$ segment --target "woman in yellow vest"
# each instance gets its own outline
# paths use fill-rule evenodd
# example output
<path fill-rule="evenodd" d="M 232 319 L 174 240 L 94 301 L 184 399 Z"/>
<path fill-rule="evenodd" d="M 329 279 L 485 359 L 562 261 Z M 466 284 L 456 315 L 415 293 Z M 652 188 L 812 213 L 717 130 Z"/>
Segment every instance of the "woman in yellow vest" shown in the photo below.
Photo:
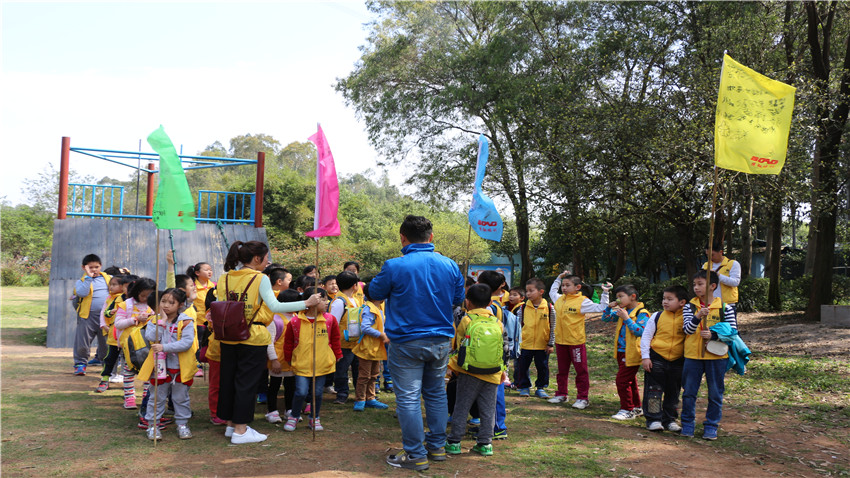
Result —
<path fill-rule="evenodd" d="M 255 395 L 256 389 L 266 367 L 267 357 L 266 349 L 271 341 L 267 326 L 273 319 L 273 314 L 303 310 L 318 303 L 319 296 L 313 295 L 306 301 L 283 303 L 277 301 L 268 277 L 261 272 L 270 263 L 268 245 L 258 241 L 235 241 L 230 248 L 224 264 L 225 273 L 220 277 L 216 291 L 216 298 L 220 301 L 228 300 L 232 292 L 237 298 L 244 292 L 246 296 L 244 310 L 245 319 L 250 323 L 250 334 L 246 340 L 238 341 L 220 340 L 220 384 L 217 417 L 229 422 L 224 434 L 235 444 L 263 442 L 268 437 L 246 425 L 253 420 L 256 402 Z"/>
<path fill-rule="evenodd" d="M 310 428 L 319 431 L 323 430 L 319 415 L 325 376 L 335 370 L 336 362 L 343 357 L 340 345 L 340 332 L 338 324 L 333 315 L 326 313 L 327 307 L 326 291 L 312 287 L 305 289 L 304 294 L 319 294 L 321 298 L 316 306 L 301 312 L 291 320 L 285 332 L 283 354 L 284 360 L 290 364 L 295 377 L 295 393 L 293 398 L 291 414 L 284 425 L 284 431 L 294 431 L 301 416 L 302 408 L 311 388 L 313 378 L 315 377 L 314 395 L 315 399 L 315 409 L 311 409 Z"/>
<path fill-rule="evenodd" d="M 175 409 L 174 419 L 177 425 L 178 438 L 183 439 L 193 438 L 187 422 L 192 414 L 190 406 L 189 389 L 193 383 L 197 364 L 195 355 L 198 345 L 195 333 L 194 319 L 181 312 L 187 297 L 185 292 L 176 288 L 169 288 L 162 295 L 160 301 L 160 316 L 148 323 L 145 330 L 145 338 L 152 343 L 150 352 L 139 372 L 138 378 L 156 386 L 156 408 L 150 398 L 145 417 L 148 423 L 147 436 L 150 440 L 162 438 L 157 424 L 163 415 L 170 395 Z M 161 353 L 165 354 L 164 370 L 160 369 L 156 356 Z"/>
<path fill-rule="evenodd" d="M 361 315 L 361 336 L 352 351 L 359 359 L 359 372 L 355 390 L 355 396 L 354 411 L 362 411 L 366 408 L 387 409 L 389 406 L 377 400 L 374 383 L 380 375 L 381 361 L 387 360 L 386 345 L 390 342 L 384 331 L 384 313 L 381 307 L 384 301 L 370 299 L 367 283 L 362 289 L 366 300 Z"/>

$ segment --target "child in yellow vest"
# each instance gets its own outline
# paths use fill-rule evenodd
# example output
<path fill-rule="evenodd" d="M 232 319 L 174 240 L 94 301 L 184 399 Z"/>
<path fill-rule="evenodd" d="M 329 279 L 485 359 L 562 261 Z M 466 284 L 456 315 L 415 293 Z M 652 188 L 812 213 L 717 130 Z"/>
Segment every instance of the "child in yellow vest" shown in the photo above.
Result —
<path fill-rule="evenodd" d="M 162 293 L 160 304 L 160 316 L 147 324 L 144 337 L 152 343 L 150 352 L 137 377 L 142 380 L 149 380 L 156 389 L 156 406 L 147 406 L 146 421 L 150 424 L 147 430 L 147 436 L 150 440 L 163 438 L 158 427 L 154 425 L 162 418 L 170 395 L 175 411 L 174 419 L 177 425 L 178 437 L 182 439 L 193 438 L 187 422 L 192 415 L 190 404 L 189 390 L 193 382 L 196 369 L 196 360 L 197 340 L 195 334 L 194 319 L 180 312 L 187 297 L 181 289 L 171 288 Z M 165 353 L 165 371 L 158 377 L 157 357 L 158 353 Z"/>
<path fill-rule="evenodd" d="M 663 312 L 656 312 L 647 322 L 641 337 L 641 355 L 645 381 L 643 401 L 643 408 L 648 430 L 653 431 L 667 430 L 673 432 L 681 432 L 681 427 L 677 424 L 679 399 L 684 359 L 683 307 L 687 304 L 687 290 L 681 286 L 670 286 L 663 290 L 662 302 Z"/>
<path fill-rule="evenodd" d="M 554 281 L 549 293 L 556 312 L 555 347 L 558 367 L 556 396 L 549 400 L 550 404 L 567 402 L 570 365 L 575 368 L 576 400 L 572 406 L 578 409 L 585 409 L 589 403 L 589 388 L 590 384 L 587 359 L 585 326 L 586 314 L 603 312 L 608 302 L 608 292 L 612 286 L 609 282 L 604 286 L 599 305 L 588 298 L 592 293 L 590 286 L 585 285 L 578 276 L 572 276 L 569 271 L 564 271 Z"/>
<path fill-rule="evenodd" d="M 114 322 L 117 309 L 123 302 L 122 296 L 124 289 L 124 285 L 122 276 L 112 276 L 109 282 L 109 295 L 106 300 L 100 314 L 100 325 L 102 333 L 106 336 L 107 354 L 104 359 L 104 366 L 101 375 L 101 381 L 96 388 L 96 392 L 101 393 L 106 391 L 109 387 L 109 378 L 120 354 L 120 350 L 118 346 L 117 336 L 115 332 Z"/>
<path fill-rule="evenodd" d="M 124 366 L 123 370 L 124 384 L 124 409 L 137 409 L 134 383 L 136 372 L 128 355 L 127 347 L 128 339 L 134 330 L 143 328 L 154 313 L 153 309 L 147 303 L 148 299 L 155 290 L 156 284 L 151 278 L 140 278 L 134 282 L 128 291 L 126 300 L 116 311 L 114 326 L 117 331 L 117 339 L 124 356 Z"/>
<path fill-rule="evenodd" d="M 335 317 L 340 329 L 341 346 L 343 357 L 336 365 L 333 385 L 336 395 L 335 404 L 345 404 L 349 394 L 349 369 L 351 370 L 352 382 L 357 385 L 360 367 L 358 358 L 352 351 L 357 342 L 353 340 L 345 340 L 342 331 L 346 330 L 349 321 L 347 311 L 351 308 L 355 308 L 363 304 L 356 299 L 355 294 L 358 290 L 358 277 L 354 272 L 344 271 L 336 276 L 336 283 L 339 290 L 337 297 L 330 305 L 330 313 Z"/>
<path fill-rule="evenodd" d="M 520 287 L 510 288 L 508 299 L 508 303 L 504 306 L 513 313 L 517 314 L 518 310 L 521 306 L 525 299 L 525 290 Z"/>
<path fill-rule="evenodd" d="M 76 307 L 77 316 L 75 338 L 73 353 L 74 359 L 74 375 L 84 376 L 88 363 L 100 365 L 107 352 L 106 341 L 100 330 L 99 315 L 109 294 L 109 284 L 111 277 L 101 270 L 102 264 L 101 260 L 96 254 L 87 254 L 82 261 L 82 267 L 84 274 L 75 284 L 75 293 L 73 298 L 78 300 Z M 94 338 L 97 338 L 98 345 L 95 359 L 89 361 L 91 343 Z"/>
<path fill-rule="evenodd" d="M 553 351 L 555 336 L 556 315 L 554 307 L 543 298 L 545 291 L 545 285 L 543 281 L 534 277 L 526 282 L 526 301 L 516 314 L 522 327 L 521 352 L 516 362 L 515 381 L 521 397 L 529 397 L 531 383 L 528 374 L 532 360 L 537 368 L 537 377 L 535 383 L 537 388 L 535 396 L 539 398 L 549 398 L 545 390 L 549 383 L 549 356 Z"/>
<path fill-rule="evenodd" d="M 704 374 L 708 391 L 708 401 L 703 432 L 703 439 L 712 440 L 717 439 L 717 431 L 722 414 L 722 403 L 725 386 L 724 379 L 728 363 L 728 354 L 716 355 L 706 350 L 707 341 L 717 340 L 717 334 L 709 329 L 719 322 L 726 322 L 737 331 L 736 315 L 734 309 L 723 302 L 721 298 L 715 297 L 709 305 L 703 302 L 708 287 L 708 295 L 712 295 L 718 285 L 719 280 L 716 272 L 711 271 L 708 281 L 706 272 L 703 268 L 693 277 L 693 289 L 696 297 L 683 309 L 683 331 L 687 335 L 684 346 L 685 361 L 683 365 L 682 380 L 682 391 L 681 436 L 693 437 L 695 429 L 695 402 Z"/>
<path fill-rule="evenodd" d="M 362 411 L 366 408 L 387 409 L 389 406 L 377 400 L 374 383 L 379 378 L 382 361 L 387 359 L 386 347 L 390 340 L 384 332 L 384 313 L 381 307 L 384 301 L 371 299 L 368 290 L 368 283 L 363 288 L 365 302 L 361 316 L 361 336 L 357 344 L 352 350 L 359 360 L 359 372 L 355 392 L 356 398 L 353 411 Z"/>
<path fill-rule="evenodd" d="M 504 365 L 488 370 L 481 369 L 479 374 L 468 371 L 473 367 L 459 365 L 459 354 L 454 354 L 450 357 L 448 366 L 457 377 L 457 387 L 455 403 L 452 412 L 451 429 L 445 447 L 445 453 L 455 455 L 462 454 L 460 442 L 466 432 L 468 415 L 473 404 L 477 404 L 480 421 L 477 437 L 477 442 L 472 451 L 484 456 L 493 455 L 492 442 L 496 420 L 497 395 L 500 384 L 507 380 Z M 504 328 L 500 321 L 493 319 L 491 288 L 486 284 L 480 283 L 469 287 L 466 293 L 465 306 L 469 313 L 458 324 L 453 343 L 453 350 L 459 350 L 463 341 L 468 337 L 473 316 L 478 320 L 495 320 L 504 334 Z M 429 450 L 429 454 L 435 455 L 435 450 Z M 493 337 L 489 333 L 484 337 Z"/>
<path fill-rule="evenodd" d="M 295 377 L 290 364 L 283 359 L 284 334 L 287 326 L 297 315 L 296 313 L 282 313 L 274 315 L 273 321 L 267 326 L 272 340 L 267 349 L 269 378 L 267 401 L 268 412 L 265 416 L 269 423 L 280 423 L 284 420 L 280 416 L 278 405 L 278 396 L 282 385 L 284 389 L 285 411 L 284 417 L 289 418 L 291 412 L 292 398 L 294 394 Z M 296 302 L 301 300 L 300 294 L 294 288 L 281 291 L 278 295 L 278 302 Z"/>
<path fill-rule="evenodd" d="M 617 321 L 615 357 L 618 364 L 618 370 L 615 381 L 620 401 L 620 410 L 611 417 L 617 420 L 627 420 L 635 418 L 643 414 L 640 404 L 640 394 L 636 376 L 641 364 L 640 345 L 640 338 L 649 316 L 648 312 L 637 298 L 637 289 L 632 285 L 622 285 L 615 289 L 616 302 L 610 303 L 603 313 L 601 320 L 608 322 Z"/>
<path fill-rule="evenodd" d="M 332 302 L 337 296 L 339 292 L 336 282 L 336 275 L 329 275 L 324 278 L 321 282 L 321 287 L 324 288 L 328 295 L 329 300 Z"/>
<path fill-rule="evenodd" d="M 306 311 L 299 312 L 286 329 L 284 340 L 284 360 L 290 364 L 295 375 L 295 393 L 293 397 L 291 416 L 287 420 L 284 426 L 284 431 L 294 431 L 312 383 L 315 376 L 314 398 L 316 407 L 311 410 L 312 417 L 309 421 L 310 428 L 319 431 L 323 430 L 320 420 L 320 411 L 324 376 L 333 371 L 336 363 L 343 356 L 340 346 L 340 332 L 338 324 L 333 315 L 327 313 L 327 296 L 325 290 L 312 287 L 305 289 L 303 296 L 310 296 L 317 293 L 323 297 L 316 306 L 311 307 Z M 315 357 L 313 353 L 314 336 L 315 338 Z"/>

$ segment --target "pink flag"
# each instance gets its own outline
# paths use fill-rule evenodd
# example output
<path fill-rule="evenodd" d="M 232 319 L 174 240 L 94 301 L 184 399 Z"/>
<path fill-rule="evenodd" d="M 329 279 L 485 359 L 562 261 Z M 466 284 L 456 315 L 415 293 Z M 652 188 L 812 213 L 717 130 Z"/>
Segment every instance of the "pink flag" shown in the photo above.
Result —
<path fill-rule="evenodd" d="M 339 187 L 335 167 L 334 159 L 326 138 L 320 125 L 318 125 L 318 132 L 308 139 L 316 145 L 318 152 L 314 222 L 314 230 L 304 234 L 309 237 L 315 238 L 340 235 L 340 225 L 337 217 L 339 202 Z"/>

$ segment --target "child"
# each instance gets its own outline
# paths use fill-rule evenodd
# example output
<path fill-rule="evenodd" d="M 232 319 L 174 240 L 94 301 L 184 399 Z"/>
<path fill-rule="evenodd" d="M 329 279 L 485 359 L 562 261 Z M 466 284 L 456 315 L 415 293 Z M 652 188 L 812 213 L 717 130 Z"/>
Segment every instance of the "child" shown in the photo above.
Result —
<path fill-rule="evenodd" d="M 202 357 L 209 365 L 208 405 L 210 412 L 210 421 L 213 425 L 218 426 L 226 425 L 228 421 L 218 418 L 217 411 L 220 383 L 220 370 L 221 366 L 220 359 L 220 343 L 212 331 L 210 306 L 216 300 L 215 287 L 207 295 L 205 302 L 207 330 L 211 332 L 206 340 L 207 344 Z"/>
<path fill-rule="evenodd" d="M 333 371 L 336 363 L 343 355 L 340 346 L 340 329 L 335 319 L 331 314 L 325 313 L 328 304 L 326 292 L 322 289 L 308 288 L 303 295 L 308 296 L 318 293 L 322 298 L 316 306 L 311 307 L 306 311 L 299 312 L 286 329 L 284 340 L 284 360 L 290 364 L 295 375 L 295 393 L 293 397 L 291 416 L 287 420 L 284 426 L 285 431 L 294 431 L 314 376 L 315 380 L 314 394 L 315 408 L 311 410 L 310 428 L 316 431 L 324 430 L 319 419 L 322 396 L 319 391 L 323 388 L 324 376 Z M 316 339 L 315 348 L 315 358 L 313 354 L 313 345 L 314 335 Z M 312 367 L 315 360 L 315 369 Z"/>
<path fill-rule="evenodd" d="M 136 409 L 134 381 L 136 373 L 129 356 L 128 345 L 128 339 L 134 330 L 145 326 L 150 316 L 154 315 L 154 310 L 147 304 L 148 299 L 155 290 L 156 284 L 151 278 L 142 278 L 135 281 L 130 288 L 124 303 L 116 312 L 114 325 L 118 333 L 117 339 L 124 353 L 124 366 L 123 370 L 124 380 L 124 409 Z"/>
<path fill-rule="evenodd" d="M 525 299 L 525 290 L 520 287 L 510 288 L 508 299 L 508 303 L 505 307 L 513 313 L 517 314 L 518 310 L 521 306 Z"/>
<path fill-rule="evenodd" d="M 346 261 L 343 267 L 343 272 L 349 272 L 354 274 L 357 278 L 357 282 L 356 289 L 354 294 L 354 298 L 357 302 L 359 306 L 364 305 L 365 301 L 363 290 L 365 283 L 360 281 L 360 264 L 355 261 Z"/>
<path fill-rule="evenodd" d="M 106 341 L 108 348 L 107 354 L 104 360 L 104 366 L 101 375 L 101 381 L 96 389 L 97 393 L 105 392 L 109 386 L 109 378 L 120 354 L 116 337 L 114 324 L 115 314 L 117 307 L 124 303 L 122 297 L 124 291 L 123 276 L 113 276 L 109 282 L 109 295 L 105 302 L 100 314 L 100 325 L 102 332 L 106 337 Z"/>
<path fill-rule="evenodd" d="M 284 268 L 278 264 L 271 264 L 263 270 L 263 274 L 269 277 L 273 293 L 277 296 L 283 291 L 289 289 L 289 285 L 291 281 L 291 274 Z M 257 385 L 257 404 L 268 404 L 269 380 L 268 367 L 263 373 Z M 270 351 L 267 347 L 267 355 L 271 361 Z M 276 335 L 272 334 L 270 338 L 274 339 Z M 276 403 L 273 410 L 277 410 Z M 273 423 L 280 423 L 280 419 Z M 281 328 L 281 338 L 283 330 Z"/>
<path fill-rule="evenodd" d="M 331 302 L 336 298 L 339 291 L 336 281 L 336 275 L 329 275 L 324 278 L 321 282 L 321 286 L 327 291 L 328 297 Z"/>
<path fill-rule="evenodd" d="M 537 378 L 534 384 L 537 388 L 535 396 L 544 399 L 549 397 L 545 390 L 549 381 L 549 368 L 548 364 L 549 354 L 553 352 L 556 314 L 554 307 L 543 298 L 545 291 L 545 284 L 539 278 L 533 278 L 526 282 L 526 296 L 528 300 L 522 305 L 517 314 L 521 327 L 521 352 L 516 364 L 515 381 L 521 397 L 529 397 L 531 383 L 527 373 L 533 360 L 537 370 Z"/>
<path fill-rule="evenodd" d="M 156 385 L 156 407 L 147 407 L 146 421 L 150 424 L 147 430 L 147 437 L 152 440 L 162 438 L 159 427 L 154 425 L 162 418 L 170 396 L 174 406 L 178 437 L 182 439 L 191 439 L 192 435 L 187 423 L 191 415 L 189 389 L 192 385 L 196 367 L 195 353 L 198 345 L 195 334 L 195 320 L 181 312 L 187 297 L 181 289 L 169 288 L 163 292 L 160 302 L 160 315 L 156 321 L 150 321 L 145 328 L 145 338 L 151 342 L 151 350 L 139 373 L 139 379 L 149 379 L 151 383 Z M 166 354 L 165 361 L 165 378 L 157 377 L 158 370 L 156 366 L 157 356 L 161 352 Z"/>
<path fill-rule="evenodd" d="M 641 336 L 641 355 L 645 381 L 643 403 L 643 409 L 648 431 L 661 431 L 665 429 L 672 432 L 680 432 L 681 428 L 676 422 L 678 415 L 677 409 L 679 404 L 684 356 L 683 308 L 687 302 L 687 290 L 681 286 L 671 286 L 663 289 L 662 306 L 665 311 L 655 313 L 648 321 Z"/>
<path fill-rule="evenodd" d="M 210 290 L 216 288 L 216 283 L 212 280 L 213 274 L 213 270 L 210 264 L 205 262 L 200 262 L 187 268 L 186 275 L 193 280 L 197 294 L 193 301 L 193 304 L 197 313 L 196 327 L 200 326 L 204 326 L 206 313 L 205 304 L 206 297 Z"/>
<path fill-rule="evenodd" d="M 469 311 L 458 326 L 453 342 L 454 349 L 460 352 L 450 357 L 449 367 L 457 376 L 457 386 L 456 399 L 452 416 L 451 429 L 446 442 L 445 453 L 454 455 L 461 454 L 460 442 L 466 431 L 466 418 L 473 403 L 477 403 L 481 422 L 477 435 L 477 442 L 472 451 L 484 456 L 493 456 L 492 440 L 495 423 L 497 389 L 507 378 L 504 368 L 502 333 L 491 333 L 484 328 L 494 325 L 503 331 L 502 325 L 494 315 L 489 306 L 492 300 L 490 287 L 480 283 L 470 287 L 466 294 L 465 308 Z M 477 368 L 473 366 L 471 357 L 482 357 L 493 354 L 493 368 Z M 487 332 L 476 337 L 469 336 L 478 334 L 473 330 L 477 328 Z M 492 345 L 483 338 L 478 337 L 492 337 Z M 440 451 L 429 450 L 429 455 Z M 472 339 L 475 345 L 469 345 Z"/>
<path fill-rule="evenodd" d="M 384 314 L 381 308 L 383 300 L 374 300 L 369 297 L 368 284 L 362 288 L 366 301 L 363 307 L 361 318 L 361 337 L 352 350 L 359 360 L 359 371 L 356 386 L 356 400 L 354 404 L 354 411 L 362 411 L 366 408 L 387 409 L 389 405 L 379 402 L 376 398 L 375 388 L 373 384 L 380 374 L 381 361 L 387 359 L 386 345 L 390 342 L 384 331 Z"/>
<path fill-rule="evenodd" d="M 501 301 L 504 295 L 505 277 L 502 272 L 490 270 L 484 270 L 478 276 L 478 283 L 487 285 L 491 291 L 491 301 L 488 307 L 498 319 L 504 328 L 507 314 Z M 506 412 L 505 393 L 506 381 L 498 383 L 496 403 L 496 414 L 493 439 L 507 439 Z M 476 407 L 473 411 L 473 419 L 468 422 L 471 425 L 480 425 L 480 412 Z"/>
<path fill-rule="evenodd" d="M 267 348 L 269 377 L 267 404 L 268 412 L 265 416 L 269 423 L 282 423 L 278 408 L 278 395 L 282 384 L 284 389 L 285 411 L 285 417 L 289 418 L 291 412 L 292 398 L 294 394 L 294 386 L 295 378 L 290 364 L 283 360 L 284 332 L 289 323 L 297 315 L 293 313 L 274 314 L 273 320 L 267 327 L 273 342 Z M 288 289 L 280 292 L 277 299 L 281 302 L 296 302 L 302 299 L 297 291 L 292 289 Z"/>
<path fill-rule="evenodd" d="M 338 297 L 330 306 L 330 312 L 334 317 L 339 325 L 340 330 L 341 346 L 343 356 L 341 360 L 337 362 L 334 378 L 334 387 L 336 394 L 335 404 L 345 404 L 349 394 L 349 385 L 348 372 L 350 367 L 352 376 L 352 383 L 358 384 L 359 361 L 352 351 L 353 347 L 357 344 L 357 340 L 345 340 L 341 333 L 347 328 L 349 319 L 347 311 L 361 305 L 353 298 L 358 286 L 358 277 L 353 272 L 344 271 L 336 276 L 336 282 L 339 289 Z"/>
<path fill-rule="evenodd" d="M 567 402 L 570 365 L 575 369 L 576 400 L 573 404 L 572 408 L 585 409 L 589 404 L 589 388 L 590 384 L 587 360 L 585 323 L 587 314 L 604 312 L 608 299 L 608 292 L 613 285 L 609 283 L 603 286 L 603 293 L 599 304 L 594 303 L 589 297 L 592 293 L 592 289 L 584 284 L 578 276 L 570 275 L 570 271 L 563 271 L 552 284 L 549 294 L 554 304 L 556 315 L 555 343 L 558 367 L 556 395 L 548 402 L 558 403 Z"/>
<path fill-rule="evenodd" d="M 99 363 L 107 354 L 105 337 L 101 332 L 99 317 L 109 293 L 110 276 L 101 271 L 102 263 L 101 259 L 95 254 L 87 254 L 82 261 L 82 268 L 85 274 L 75 283 L 75 298 L 79 300 L 76 306 L 77 318 L 74 351 L 74 375 L 84 376 L 89 359 L 92 340 L 96 337 L 98 344 L 96 355 Z"/>
<path fill-rule="evenodd" d="M 695 426 L 695 401 L 704 374 L 708 390 L 708 401 L 702 437 L 707 440 L 716 440 L 718 427 L 722 414 L 722 403 L 725 386 L 724 379 L 727 368 L 728 354 L 718 356 L 706 351 L 706 341 L 717 340 L 717 334 L 709 329 L 718 322 L 727 322 L 733 329 L 737 330 L 735 310 L 717 297 L 708 305 L 703 302 L 708 287 L 708 294 L 713 294 L 718 285 L 719 280 L 716 272 L 712 271 L 707 282 L 705 270 L 700 270 L 693 278 L 693 289 L 695 296 L 683 310 L 683 331 L 687 335 L 684 346 L 684 361 L 682 375 L 682 393 L 681 436 L 693 437 Z"/>
<path fill-rule="evenodd" d="M 637 300 L 637 289 L 632 285 L 623 285 L 614 289 L 616 301 L 609 304 L 603 313 L 602 320 L 608 322 L 617 321 L 615 357 L 618 364 L 618 371 L 615 381 L 620 401 L 620 409 L 612 418 L 619 420 L 627 420 L 635 418 L 644 414 L 640 406 L 640 395 L 636 375 L 641 364 L 640 345 L 639 338 L 642 334 L 649 315 L 643 304 Z"/>

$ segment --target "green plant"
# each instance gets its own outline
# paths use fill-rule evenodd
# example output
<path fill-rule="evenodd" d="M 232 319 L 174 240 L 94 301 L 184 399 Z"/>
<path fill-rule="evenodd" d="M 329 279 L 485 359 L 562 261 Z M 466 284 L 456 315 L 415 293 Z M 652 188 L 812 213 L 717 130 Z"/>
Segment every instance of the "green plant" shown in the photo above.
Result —
<path fill-rule="evenodd" d="M 767 301 L 769 282 L 768 278 L 748 278 L 742 280 L 738 288 L 739 295 L 738 310 L 742 312 L 749 312 L 765 310 L 769 308 Z"/>

